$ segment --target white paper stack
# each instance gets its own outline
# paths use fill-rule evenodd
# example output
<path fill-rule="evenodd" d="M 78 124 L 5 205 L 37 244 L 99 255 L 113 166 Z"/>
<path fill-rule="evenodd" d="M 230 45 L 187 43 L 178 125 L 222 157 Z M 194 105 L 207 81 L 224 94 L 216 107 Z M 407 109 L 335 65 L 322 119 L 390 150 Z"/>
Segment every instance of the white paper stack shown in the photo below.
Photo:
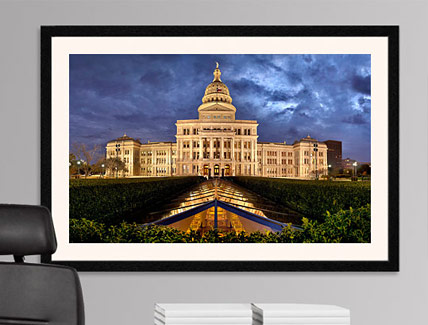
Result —
<path fill-rule="evenodd" d="M 350 325 L 350 310 L 342 307 L 330 305 L 291 304 L 264 304 L 254 303 L 252 306 L 254 322 L 254 325 L 335 325 Z"/>
<path fill-rule="evenodd" d="M 253 312 L 250 304 L 204 304 L 155 304 L 154 321 L 154 325 L 253 325 Z"/>

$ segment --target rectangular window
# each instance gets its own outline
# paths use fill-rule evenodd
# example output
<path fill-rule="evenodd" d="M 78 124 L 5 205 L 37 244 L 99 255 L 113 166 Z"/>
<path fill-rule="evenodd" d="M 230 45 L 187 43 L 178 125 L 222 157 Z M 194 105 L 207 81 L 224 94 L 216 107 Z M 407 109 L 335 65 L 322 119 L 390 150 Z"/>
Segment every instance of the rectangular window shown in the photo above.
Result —
<path fill-rule="evenodd" d="M 183 144 L 183 148 L 190 148 L 190 141 L 184 141 Z"/>

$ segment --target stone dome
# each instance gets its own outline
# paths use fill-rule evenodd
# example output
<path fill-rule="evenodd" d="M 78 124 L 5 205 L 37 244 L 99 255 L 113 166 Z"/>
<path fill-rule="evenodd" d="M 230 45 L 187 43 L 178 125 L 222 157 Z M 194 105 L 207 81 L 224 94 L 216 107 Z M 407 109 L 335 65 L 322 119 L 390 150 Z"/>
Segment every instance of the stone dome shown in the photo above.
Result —
<path fill-rule="evenodd" d="M 216 102 L 223 102 L 231 104 L 232 103 L 232 99 L 230 95 L 228 87 L 222 82 L 220 78 L 221 74 L 218 63 L 216 63 L 216 68 L 213 73 L 214 77 L 213 81 L 206 87 L 205 94 L 202 100 L 203 103 Z"/>

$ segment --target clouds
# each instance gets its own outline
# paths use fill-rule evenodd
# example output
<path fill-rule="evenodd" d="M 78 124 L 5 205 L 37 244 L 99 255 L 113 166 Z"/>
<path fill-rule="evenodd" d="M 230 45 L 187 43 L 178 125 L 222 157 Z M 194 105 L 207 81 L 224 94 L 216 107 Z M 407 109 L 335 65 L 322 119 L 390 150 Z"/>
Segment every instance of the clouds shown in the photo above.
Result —
<path fill-rule="evenodd" d="M 352 82 L 352 86 L 355 91 L 366 95 L 370 95 L 371 93 L 371 76 L 365 76 L 365 77 L 357 75 L 354 75 L 351 82 Z"/>
<path fill-rule="evenodd" d="M 256 119 L 259 123 L 259 141 L 291 142 L 309 134 L 320 140 L 335 139 L 343 141 L 343 154 L 362 161 L 370 161 L 371 64 L 369 55 L 70 55 L 70 141 L 102 144 L 125 133 L 143 141 L 175 141 L 175 120 L 197 118 L 197 110 L 206 87 L 212 80 L 215 61 L 219 62 L 223 80 L 229 88 L 239 119 Z"/>

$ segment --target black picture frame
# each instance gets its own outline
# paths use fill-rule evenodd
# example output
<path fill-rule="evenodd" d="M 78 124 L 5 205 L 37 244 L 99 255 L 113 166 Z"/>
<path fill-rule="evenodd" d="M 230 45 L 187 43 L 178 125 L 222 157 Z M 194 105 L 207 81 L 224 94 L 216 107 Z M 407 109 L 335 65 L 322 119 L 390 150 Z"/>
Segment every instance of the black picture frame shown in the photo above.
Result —
<path fill-rule="evenodd" d="M 287 271 L 311 272 L 316 271 L 328 272 L 345 271 L 359 272 L 364 271 L 376 272 L 383 271 L 399 271 L 399 26 L 393 26 L 41 26 L 41 204 L 51 210 L 52 133 L 51 104 L 52 87 L 51 68 L 51 42 L 54 37 L 73 37 L 82 36 L 89 37 L 93 36 L 102 37 L 131 37 L 146 36 L 150 37 L 177 36 L 207 37 L 214 36 L 267 36 L 309 37 L 324 36 L 369 37 L 388 37 L 388 150 L 389 154 L 388 169 L 388 260 L 376 261 L 219 261 L 53 261 L 50 255 L 42 255 L 42 262 L 66 265 L 73 267 L 80 271 L 202 271 L 232 272 L 241 271 L 255 272 L 266 271 L 272 272 Z"/>

